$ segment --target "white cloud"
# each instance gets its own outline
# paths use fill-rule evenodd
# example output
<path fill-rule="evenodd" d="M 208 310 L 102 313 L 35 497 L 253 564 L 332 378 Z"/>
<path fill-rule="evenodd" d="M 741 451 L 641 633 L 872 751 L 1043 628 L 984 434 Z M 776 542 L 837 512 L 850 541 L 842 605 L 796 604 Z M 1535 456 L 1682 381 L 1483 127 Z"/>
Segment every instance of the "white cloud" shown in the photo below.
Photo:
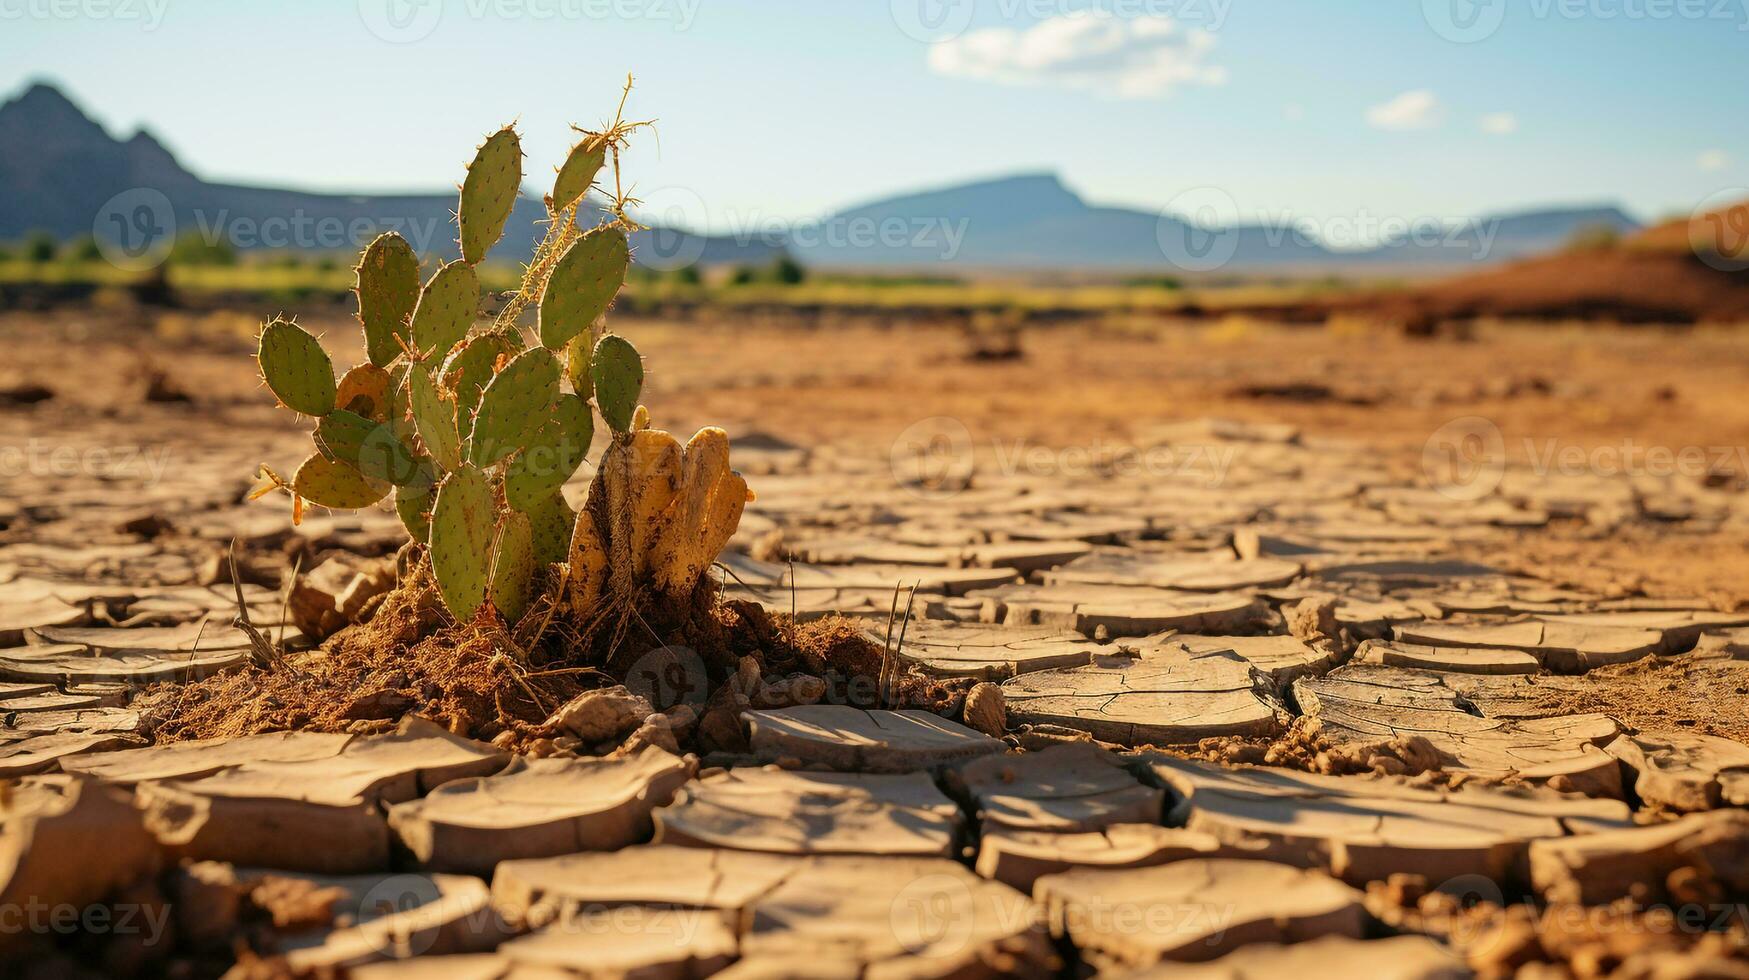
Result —
<path fill-rule="evenodd" d="M 1519 121 L 1515 114 L 1507 111 L 1485 115 L 1480 119 L 1480 127 L 1484 133 L 1499 136 L 1507 136 L 1516 133 L 1519 128 Z"/>
<path fill-rule="evenodd" d="M 1443 110 L 1433 93 L 1426 90 L 1414 90 L 1400 95 L 1386 103 L 1369 108 L 1366 114 L 1367 122 L 1375 128 L 1397 131 L 1431 128 L 1439 123 L 1443 116 Z"/>
<path fill-rule="evenodd" d="M 1215 36 L 1204 30 L 1186 31 L 1168 16 L 1145 16 L 1123 19 L 1098 9 L 1086 9 L 1042 20 L 1024 29 L 985 28 L 932 45 L 929 55 L 930 68 L 942 75 L 967 77 L 1014 85 L 1052 85 L 1100 92 L 1124 98 L 1162 98 L 1184 85 L 1222 85 L 1226 79 L 1225 68 L 1206 64 Z"/>
<path fill-rule="evenodd" d="M 1701 154 L 1698 160 L 1698 165 L 1702 171 L 1711 172 L 1721 171 L 1727 168 L 1731 161 L 1729 155 L 1721 150 L 1710 150 Z"/>

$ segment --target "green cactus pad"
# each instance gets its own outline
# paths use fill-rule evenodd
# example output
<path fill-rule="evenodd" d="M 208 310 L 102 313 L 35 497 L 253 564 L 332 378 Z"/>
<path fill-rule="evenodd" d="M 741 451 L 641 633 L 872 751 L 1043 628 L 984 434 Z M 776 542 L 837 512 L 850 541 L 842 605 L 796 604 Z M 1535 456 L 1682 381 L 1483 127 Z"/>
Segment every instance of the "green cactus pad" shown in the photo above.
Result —
<path fill-rule="evenodd" d="M 352 466 L 328 458 L 317 452 L 301 464 L 292 481 L 293 490 L 298 496 L 324 507 L 353 510 L 370 506 L 380 500 L 389 492 L 390 483 L 369 479 Z"/>
<path fill-rule="evenodd" d="M 491 600 L 507 623 L 514 623 L 520 620 L 530 602 L 536 564 L 533 552 L 532 527 L 526 514 L 513 510 L 505 513 L 499 527 L 494 547 L 490 591 Z"/>
<path fill-rule="evenodd" d="M 420 297 L 419 262 L 411 246 L 398 234 L 391 232 L 379 236 L 366 248 L 356 269 L 358 313 L 365 335 L 368 358 L 373 365 L 385 366 L 402 352 L 395 335 L 406 336 L 408 321 Z"/>
<path fill-rule="evenodd" d="M 593 435 L 593 420 L 587 403 L 574 393 L 560 396 L 550 415 L 505 469 L 505 498 L 511 507 L 525 510 L 563 485 L 586 457 Z"/>
<path fill-rule="evenodd" d="M 395 506 L 402 523 L 414 540 L 425 543 L 429 538 L 430 518 L 429 512 L 434 502 L 433 494 L 438 478 L 437 472 L 429 459 L 421 457 L 417 461 L 418 471 L 414 478 L 395 488 Z"/>
<path fill-rule="evenodd" d="M 556 264 L 542 294 L 539 311 L 539 331 L 542 345 L 558 351 L 569 341 L 586 330 L 608 309 L 624 282 L 629 264 L 629 245 L 624 230 L 612 225 L 597 228 L 585 234 L 568 248 Z"/>
<path fill-rule="evenodd" d="M 552 352 L 544 348 L 533 348 L 515 357 L 493 378 L 482 393 L 467 442 L 467 457 L 475 466 L 489 466 L 529 444 L 534 434 L 545 422 L 559 396 L 559 363 Z"/>
<path fill-rule="evenodd" d="M 460 464 L 461 456 L 455 404 L 444 397 L 428 370 L 415 366 L 408 374 L 409 399 L 415 428 L 426 451 L 444 470 L 453 470 Z"/>
<path fill-rule="evenodd" d="M 641 358 L 636 349 L 624 338 L 610 334 L 602 337 L 596 346 L 591 361 L 591 372 L 597 407 L 603 418 L 616 433 L 628 432 L 640 398 L 644 376 Z"/>
<path fill-rule="evenodd" d="M 570 544 L 577 515 L 570 507 L 562 493 L 554 491 L 531 502 L 530 506 L 523 509 L 531 523 L 534 558 L 540 563 L 547 564 L 568 561 Z"/>
<path fill-rule="evenodd" d="M 356 467 L 365 477 L 399 486 L 417 478 L 419 470 L 415 457 L 394 434 L 391 427 L 343 409 L 335 409 L 319 422 L 314 437 L 318 449 L 327 457 Z"/>
<path fill-rule="evenodd" d="M 494 497 L 486 476 L 475 467 L 463 467 L 449 474 L 437 490 L 431 517 L 429 548 L 433 570 L 442 599 L 452 615 L 461 620 L 471 619 L 487 595 L 494 524 Z"/>
<path fill-rule="evenodd" d="M 469 419 L 477 408 L 481 394 L 494 375 L 499 356 L 504 356 L 507 360 L 523 350 L 521 337 L 511 332 L 495 332 L 476 337 L 455 350 L 440 369 L 439 376 L 456 397 L 458 417 Z"/>
<path fill-rule="evenodd" d="M 554 211 L 562 210 L 581 199 L 588 191 L 605 162 L 605 144 L 590 137 L 572 147 L 565 161 L 558 171 L 552 194 Z"/>
<path fill-rule="evenodd" d="M 565 348 L 566 356 L 565 374 L 575 393 L 586 400 L 593 398 L 593 382 L 589 372 L 592 352 L 592 339 L 588 334 L 582 334 L 572 340 Z"/>
<path fill-rule="evenodd" d="M 441 361 L 455 345 L 463 339 L 474 320 L 478 310 L 480 291 L 478 279 L 473 267 L 458 260 L 442 266 L 425 285 L 411 319 L 411 340 L 420 353 Z"/>
<path fill-rule="evenodd" d="M 518 136 L 512 128 L 506 127 L 491 136 L 481 145 L 468 169 L 462 188 L 457 216 L 463 260 L 470 265 L 477 265 L 501 236 L 505 223 L 512 211 L 522 176 L 521 166 L 522 156 Z"/>
<path fill-rule="evenodd" d="M 334 410 L 337 387 L 332 362 L 314 337 L 290 321 L 276 318 L 262 329 L 257 357 L 262 376 L 279 401 L 296 412 L 318 417 Z"/>

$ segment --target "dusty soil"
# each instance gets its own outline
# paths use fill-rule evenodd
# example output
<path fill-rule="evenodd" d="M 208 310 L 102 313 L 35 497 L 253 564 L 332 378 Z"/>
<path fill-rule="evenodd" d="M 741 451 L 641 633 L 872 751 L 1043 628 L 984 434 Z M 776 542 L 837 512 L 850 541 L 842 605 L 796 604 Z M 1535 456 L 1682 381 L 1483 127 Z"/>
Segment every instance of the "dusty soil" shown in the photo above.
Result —
<path fill-rule="evenodd" d="M 1498 427 L 1507 459 L 1559 475 L 1655 473 L 1674 467 L 1705 470 L 1720 489 L 1741 489 L 1749 478 L 1749 401 L 1740 396 L 1749 363 L 1749 333 L 1718 329 L 1602 328 L 1577 325 L 1480 325 L 1471 339 L 1414 339 L 1358 324 L 1292 329 L 1237 317 L 1213 325 L 1158 323 L 1036 329 L 1023 335 L 1020 358 L 978 360 L 966 338 L 952 331 L 844 325 L 811 329 L 755 323 L 628 321 L 620 329 L 637 338 L 650 366 L 645 398 L 659 421 L 678 432 L 719 423 L 740 443 L 755 436 L 878 456 L 951 420 L 962 425 L 980 462 L 1043 476 L 1106 463 L 1132 450 L 1152 426 L 1213 416 L 1290 424 L 1317 438 L 1357 439 L 1377 448 L 1380 465 L 1416 473 L 1433 436 L 1453 421 L 1478 417 Z M 9 354 L 0 368 L 0 396 L 40 385 L 51 397 L 0 406 L 0 439 L 22 453 L 30 446 L 169 447 L 173 461 L 204 449 L 258 447 L 259 460 L 290 468 L 301 456 L 303 432 L 259 384 L 247 364 L 256 320 L 245 313 L 198 314 L 92 310 L 0 315 L 0 338 Z M 1727 609 L 1749 599 L 1749 555 L 1742 532 L 1684 533 L 1676 543 L 1656 527 L 1608 527 L 1566 521 L 1519 537 L 1503 554 L 1490 546 L 1489 560 L 1534 570 L 1546 578 L 1591 587 L 1630 583 L 1653 595 L 1703 599 Z M 340 349 L 337 363 L 356 352 L 356 324 L 339 316 L 303 321 Z M 190 401 L 147 402 L 153 387 L 189 395 Z"/>

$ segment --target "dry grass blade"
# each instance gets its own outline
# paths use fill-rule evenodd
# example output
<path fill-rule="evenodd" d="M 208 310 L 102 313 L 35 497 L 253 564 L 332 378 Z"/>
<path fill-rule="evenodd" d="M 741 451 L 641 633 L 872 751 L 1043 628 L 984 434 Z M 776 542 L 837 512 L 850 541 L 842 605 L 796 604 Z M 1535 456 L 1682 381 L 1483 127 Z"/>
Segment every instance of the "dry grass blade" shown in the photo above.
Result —
<path fill-rule="evenodd" d="M 264 671 L 277 669 L 281 662 L 279 651 L 266 635 L 251 622 L 241 586 L 236 554 L 237 544 L 233 538 L 228 552 L 230 575 L 234 587 L 237 614 L 233 621 L 233 627 L 245 633 L 250 642 L 252 663 Z"/>

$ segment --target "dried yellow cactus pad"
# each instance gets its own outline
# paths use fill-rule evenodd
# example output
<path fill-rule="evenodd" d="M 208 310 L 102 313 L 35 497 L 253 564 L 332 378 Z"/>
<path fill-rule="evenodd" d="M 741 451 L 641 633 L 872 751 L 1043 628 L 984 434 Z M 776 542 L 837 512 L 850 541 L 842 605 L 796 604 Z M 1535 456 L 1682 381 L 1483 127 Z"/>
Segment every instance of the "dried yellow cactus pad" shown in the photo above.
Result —
<path fill-rule="evenodd" d="M 729 440 L 725 431 L 711 426 L 696 433 L 684 449 L 681 465 L 681 485 L 667 520 L 658 530 L 650 561 L 657 588 L 670 595 L 688 592 L 734 535 L 746 503 L 751 499 L 744 477 L 729 468 Z"/>
<path fill-rule="evenodd" d="M 586 619 L 599 608 L 607 579 L 608 554 L 604 541 L 590 514 L 585 511 L 577 516 L 570 545 L 565 582 L 568 601 L 575 614 Z"/>
<path fill-rule="evenodd" d="M 665 431 L 645 428 L 634 432 L 629 446 L 632 469 L 632 553 L 637 564 L 636 572 L 641 579 L 647 577 L 652 569 L 653 546 L 663 531 L 674 519 L 673 503 L 681 490 L 683 449 L 676 439 Z"/>

